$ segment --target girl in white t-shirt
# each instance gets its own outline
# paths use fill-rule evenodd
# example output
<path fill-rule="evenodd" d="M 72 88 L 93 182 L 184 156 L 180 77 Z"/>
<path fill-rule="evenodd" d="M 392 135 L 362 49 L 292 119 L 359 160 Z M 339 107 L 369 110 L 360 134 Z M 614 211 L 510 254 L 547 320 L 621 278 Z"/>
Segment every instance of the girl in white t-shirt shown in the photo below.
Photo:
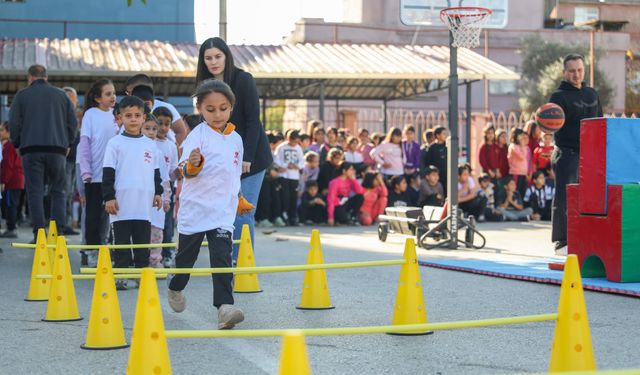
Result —
<path fill-rule="evenodd" d="M 220 80 L 209 79 L 199 84 L 195 96 L 198 110 L 204 119 L 202 123 L 192 130 L 182 144 L 182 154 L 179 162 L 185 177 L 180 197 L 180 209 L 178 213 L 178 251 L 175 262 L 177 268 L 192 268 L 196 262 L 203 239 L 207 236 L 211 267 L 232 267 L 232 238 L 233 226 L 238 206 L 243 156 L 243 145 L 241 136 L 234 131 L 236 126 L 228 122 L 235 102 L 235 97 L 229 86 Z M 212 274 L 214 293 L 214 305 L 218 310 L 218 329 L 229 329 L 245 319 L 243 312 L 234 306 L 232 287 L 233 274 Z M 187 304 L 183 290 L 188 284 L 189 274 L 177 274 L 170 280 L 168 292 L 168 301 L 174 311 L 182 312 Z"/>
<path fill-rule="evenodd" d="M 107 239 L 104 235 L 104 229 L 108 224 L 108 217 L 105 213 L 102 196 L 103 161 L 107 144 L 109 140 L 118 134 L 119 127 L 113 114 L 112 109 L 116 102 L 115 87 L 109 79 L 101 79 L 96 81 L 87 93 L 85 99 L 85 110 L 82 121 L 79 144 L 77 150 L 77 162 L 79 166 L 81 179 L 84 185 L 86 204 L 85 232 L 86 244 L 91 245 L 98 245 L 105 244 Z M 97 251 L 90 251 L 88 255 L 88 265 L 95 267 L 97 263 Z"/>

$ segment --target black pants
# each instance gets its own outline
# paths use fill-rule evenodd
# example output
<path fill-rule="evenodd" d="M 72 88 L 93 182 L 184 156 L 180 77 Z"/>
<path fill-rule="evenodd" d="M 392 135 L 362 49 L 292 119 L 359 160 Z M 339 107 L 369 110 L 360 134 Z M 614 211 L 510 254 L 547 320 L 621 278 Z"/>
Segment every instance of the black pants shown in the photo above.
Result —
<path fill-rule="evenodd" d="M 86 214 L 85 227 L 85 233 L 86 243 L 89 245 L 97 245 L 104 244 L 106 240 L 103 236 L 102 233 L 108 219 L 108 217 L 105 212 L 102 195 L 102 183 L 85 183 L 85 191 L 86 203 L 85 210 Z"/>
<path fill-rule="evenodd" d="M 343 205 L 335 206 L 334 217 L 336 223 L 347 223 L 351 220 L 358 221 L 357 216 L 362 205 L 364 201 L 364 198 L 362 194 L 357 194 L 350 197 Z"/>
<path fill-rule="evenodd" d="M 552 166 L 556 177 L 555 188 L 555 194 L 552 206 L 552 241 L 558 241 L 567 242 L 567 205 L 566 184 L 578 183 L 579 173 L 579 164 L 580 154 L 579 150 L 568 148 L 560 148 L 556 147 L 552 156 Z"/>
<path fill-rule="evenodd" d="M 114 243 L 118 245 L 123 244 L 149 244 L 151 233 L 151 225 L 149 221 L 139 220 L 124 220 L 112 222 L 112 228 Z M 145 249 L 123 249 L 115 250 L 113 254 L 115 268 L 127 268 L 131 266 L 132 260 L 132 251 L 133 253 L 133 263 L 135 268 L 149 267 L 149 248 Z"/>
<path fill-rule="evenodd" d="M 521 197 L 524 197 L 526 193 L 528 186 L 527 176 L 521 175 L 514 175 L 513 178 L 515 180 L 516 184 L 516 188 Z"/>
<path fill-rule="evenodd" d="M 283 211 L 287 213 L 287 220 L 289 225 L 293 225 L 297 224 L 297 204 L 298 194 L 297 189 L 299 184 L 299 180 L 294 180 L 283 178 L 281 179 L 282 189 L 282 199 Z"/>
<path fill-rule="evenodd" d="M 316 224 L 323 223 L 327 223 L 327 210 L 326 206 L 314 204 L 313 206 L 307 202 L 302 204 L 299 208 L 299 215 L 302 222 L 309 220 Z"/>
<path fill-rule="evenodd" d="M 264 177 L 261 188 L 255 216 L 257 221 L 268 220 L 273 221 L 282 214 L 281 201 L 281 191 L 282 187 L 279 181 L 270 177 Z"/>
<path fill-rule="evenodd" d="M 22 193 L 22 190 L 16 190 L 13 189 L 2 192 L 2 209 L 3 215 L 6 221 L 7 229 L 11 231 L 16 230 L 16 224 L 17 220 L 18 210 Z"/>
<path fill-rule="evenodd" d="M 37 229 L 46 227 L 45 211 L 44 206 L 45 182 L 49 187 L 49 194 L 51 201 L 51 219 L 55 220 L 59 231 L 65 224 L 66 201 L 65 184 L 65 171 L 66 159 L 63 154 L 44 152 L 34 152 L 26 154 L 22 157 L 29 210 L 33 227 L 35 233 Z"/>
<path fill-rule="evenodd" d="M 165 213 L 165 221 L 163 231 L 163 243 L 172 243 L 174 234 L 174 226 L 175 222 L 173 217 L 175 206 L 175 188 L 173 184 L 171 184 L 171 191 L 172 189 L 170 207 L 169 211 Z M 171 252 L 172 248 L 162 248 L 162 254 L 163 258 L 167 258 L 171 257 Z"/>
<path fill-rule="evenodd" d="M 545 206 L 541 207 L 536 196 L 532 194 L 531 201 L 531 208 L 533 209 L 534 213 L 534 214 L 538 214 L 541 216 L 541 220 L 547 221 L 551 219 L 551 207 L 552 203 L 549 201 L 545 202 Z"/>
<path fill-rule="evenodd" d="M 203 240 L 206 234 L 208 245 L 210 262 L 211 268 L 227 268 L 232 266 L 231 260 L 232 244 L 232 233 L 222 229 L 214 229 L 206 232 L 197 233 L 189 235 L 179 234 L 178 251 L 175 259 L 177 268 L 192 268 L 196 262 L 200 249 Z M 217 308 L 224 304 L 234 304 L 232 289 L 233 273 L 227 273 L 225 274 L 212 274 L 213 288 L 213 304 Z M 176 274 L 171 280 L 169 284 L 169 289 L 176 291 L 180 291 L 185 288 L 190 278 L 190 274 Z"/>
<path fill-rule="evenodd" d="M 467 215 L 473 215 L 477 219 L 479 216 L 484 214 L 484 209 L 487 205 L 487 198 L 479 194 L 471 200 L 459 204 L 459 208 Z"/>

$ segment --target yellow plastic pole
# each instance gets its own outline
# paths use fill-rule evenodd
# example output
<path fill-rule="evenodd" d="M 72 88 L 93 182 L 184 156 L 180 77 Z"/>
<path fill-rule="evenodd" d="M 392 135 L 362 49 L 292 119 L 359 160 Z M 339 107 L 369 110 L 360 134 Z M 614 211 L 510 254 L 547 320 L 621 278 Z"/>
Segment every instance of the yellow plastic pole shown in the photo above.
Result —
<path fill-rule="evenodd" d="M 92 280 L 96 279 L 96 274 L 73 274 L 72 277 L 73 280 Z M 114 277 L 116 279 L 136 279 L 141 278 L 141 274 L 115 274 Z M 34 279 L 39 280 L 49 280 L 53 278 L 53 276 L 49 274 L 39 274 L 35 275 Z M 197 273 L 190 276 L 195 277 L 209 277 L 212 275 L 209 273 Z M 156 274 L 155 277 L 158 278 L 165 278 L 167 274 Z"/>
<path fill-rule="evenodd" d="M 100 247 L 105 246 L 111 249 L 134 249 L 157 248 L 161 248 L 176 247 L 178 243 L 164 243 L 160 244 L 140 244 L 118 245 L 108 244 L 106 245 L 67 245 L 68 250 L 98 250 Z M 12 243 L 12 247 L 20 249 L 35 249 L 36 245 L 35 244 L 21 243 Z M 49 244 L 46 246 L 50 249 L 55 249 L 56 245 L 54 244 Z M 202 247 L 208 246 L 208 242 L 204 241 L 201 246 Z M 239 244 L 241 240 L 233 240 L 233 244 Z"/>
<path fill-rule="evenodd" d="M 247 273 L 270 273 L 291 272 L 321 269 L 336 269 L 357 268 L 383 266 L 398 265 L 405 264 L 406 259 L 400 259 L 396 260 L 372 261 L 338 263 L 277 266 L 244 267 L 230 268 L 166 268 L 152 269 L 157 274 L 205 274 L 232 273 L 236 274 Z M 120 268 L 114 268 L 113 271 L 118 274 L 140 274 L 142 269 Z M 94 268 L 80 268 L 81 274 L 94 274 L 97 270 Z"/>
<path fill-rule="evenodd" d="M 528 323 L 532 323 L 557 320 L 558 316 L 557 312 L 556 313 L 545 314 L 500 318 L 465 321 L 460 321 L 420 324 L 355 327 L 302 329 L 298 331 L 305 336 L 353 335 L 362 334 L 399 333 L 406 333 L 414 331 L 430 331 L 475 328 Z M 262 337 L 281 336 L 290 331 L 290 329 L 265 329 L 263 330 L 173 330 L 165 331 L 167 338 L 217 338 Z"/>

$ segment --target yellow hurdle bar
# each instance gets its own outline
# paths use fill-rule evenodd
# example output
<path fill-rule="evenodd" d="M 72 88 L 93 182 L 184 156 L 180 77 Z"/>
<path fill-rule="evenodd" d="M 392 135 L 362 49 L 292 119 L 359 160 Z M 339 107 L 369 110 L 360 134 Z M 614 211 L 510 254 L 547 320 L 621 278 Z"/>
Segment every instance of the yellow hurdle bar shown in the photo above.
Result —
<path fill-rule="evenodd" d="M 94 274 L 73 274 L 72 277 L 73 280 L 94 280 L 97 276 Z M 141 274 L 114 274 L 114 278 L 119 279 L 137 279 L 141 278 Z M 33 277 L 36 279 L 52 279 L 53 275 L 38 274 Z M 197 273 L 190 276 L 199 276 L 197 277 L 211 276 L 211 274 L 207 273 Z M 166 277 L 166 274 L 156 274 L 156 277 L 159 278 Z"/>
<path fill-rule="evenodd" d="M 96 250 L 103 246 L 105 246 L 111 249 L 135 249 L 154 248 L 158 248 L 177 247 L 177 243 L 162 243 L 160 244 L 141 244 L 119 245 L 105 244 L 107 245 L 67 245 L 67 249 L 80 250 Z M 12 243 L 12 247 L 17 248 L 31 249 L 35 249 L 35 244 L 19 243 Z M 57 245 L 51 244 L 46 246 L 49 248 L 55 248 Z M 204 241 L 201 246 L 204 247 L 208 246 L 208 242 Z M 241 240 L 233 240 L 233 244 L 239 244 Z"/>
<path fill-rule="evenodd" d="M 279 266 L 244 267 L 230 268 L 165 268 L 153 269 L 156 274 L 190 274 L 194 275 L 201 274 L 216 274 L 223 273 L 246 274 L 257 274 L 270 273 L 291 272 L 322 269 L 335 269 L 358 268 L 397 265 L 402 265 L 406 263 L 406 259 L 398 259 L 396 260 L 370 261 L 358 262 L 318 264 L 291 265 Z M 119 274 L 140 274 L 143 269 L 121 268 L 114 268 L 113 272 Z M 97 269 L 95 268 L 80 268 L 80 274 L 95 274 Z"/>
<path fill-rule="evenodd" d="M 558 313 L 501 318 L 466 321 L 461 321 L 434 323 L 378 326 L 333 328 L 324 328 L 298 329 L 305 336 L 353 335 L 362 334 L 403 333 L 417 331 L 427 331 L 448 330 L 485 327 L 552 321 L 558 318 Z M 281 336 L 291 329 L 265 329 L 263 330 L 167 330 L 165 333 L 167 338 L 229 338 L 252 337 L 262 337 Z"/>

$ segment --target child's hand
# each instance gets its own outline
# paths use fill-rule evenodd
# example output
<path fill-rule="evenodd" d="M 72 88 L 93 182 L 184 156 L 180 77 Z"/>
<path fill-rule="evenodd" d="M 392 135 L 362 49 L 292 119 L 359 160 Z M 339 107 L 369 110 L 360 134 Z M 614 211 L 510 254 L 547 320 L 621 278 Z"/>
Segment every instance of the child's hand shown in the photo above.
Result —
<path fill-rule="evenodd" d="M 194 148 L 191 152 L 188 159 L 189 163 L 195 167 L 199 167 L 201 163 L 202 159 L 202 156 L 199 148 Z"/>
<path fill-rule="evenodd" d="M 387 168 L 389 168 L 393 165 L 390 163 L 386 162 L 382 164 L 382 167 L 386 169 Z"/>
<path fill-rule="evenodd" d="M 167 213 L 170 209 L 170 203 L 169 201 L 165 201 L 163 205 L 163 209 L 164 213 Z"/>
<path fill-rule="evenodd" d="M 155 195 L 153 201 L 153 207 L 156 207 L 158 211 L 159 210 L 163 207 L 163 204 L 162 199 L 160 195 Z"/>
<path fill-rule="evenodd" d="M 335 223 L 334 219 L 328 219 L 328 225 L 330 226 L 334 226 L 335 224 Z"/>
<path fill-rule="evenodd" d="M 286 168 L 278 167 L 277 170 L 280 174 L 281 173 L 286 172 L 287 169 Z"/>
<path fill-rule="evenodd" d="M 119 209 L 119 206 L 115 198 L 106 202 L 105 203 L 105 211 L 110 214 L 112 215 L 116 215 Z"/>

